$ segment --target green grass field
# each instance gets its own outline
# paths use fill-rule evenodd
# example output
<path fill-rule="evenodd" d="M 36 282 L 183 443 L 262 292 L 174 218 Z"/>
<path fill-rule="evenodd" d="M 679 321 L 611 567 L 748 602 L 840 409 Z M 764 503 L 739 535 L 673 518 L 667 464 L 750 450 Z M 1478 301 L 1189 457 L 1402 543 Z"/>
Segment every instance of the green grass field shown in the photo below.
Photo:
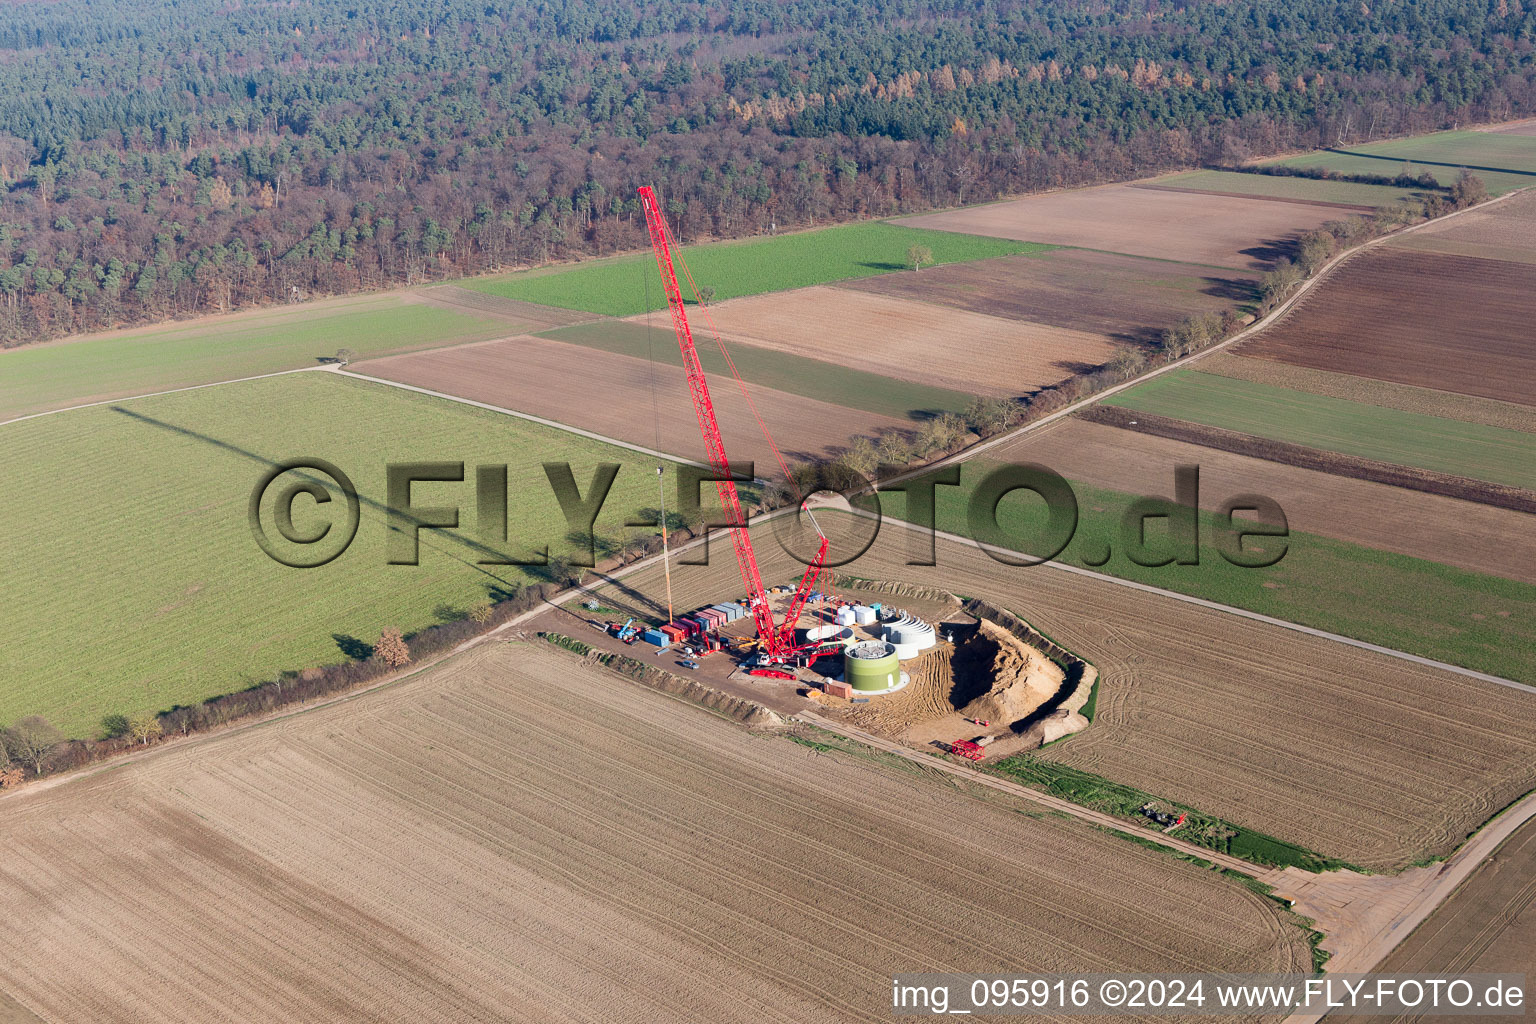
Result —
<path fill-rule="evenodd" d="M 1345 145 L 1333 150 L 1304 154 L 1272 162 L 1302 167 L 1322 167 L 1345 173 L 1394 175 L 1406 170 L 1415 175 L 1429 171 L 1444 185 L 1454 184 L 1463 166 L 1478 175 L 1493 195 L 1536 184 L 1536 137 L 1469 131 L 1447 131 L 1417 137 L 1358 145 Z"/>
<path fill-rule="evenodd" d="M 1524 682 L 1536 682 L 1536 586 L 1295 531 L 1282 560 L 1269 568 L 1239 568 L 1224 560 L 1214 543 L 1221 523 L 1213 514 L 1201 514 L 1200 565 L 1144 567 L 1129 559 L 1120 538 L 1120 518 L 1135 496 L 1072 482 L 1079 505 L 1079 522 L 1074 538 L 1058 560 L 1115 576 L 1229 605 Z M 998 520 L 1015 550 L 1031 550 L 1031 538 L 1043 536 L 1044 503 L 1026 491 L 1005 496 L 998 509 Z M 938 529 L 970 537 L 966 511 L 969 492 L 996 464 L 978 461 L 963 465 L 961 487 L 936 487 Z M 905 494 L 884 490 L 879 497 L 883 515 L 905 518 Z M 1165 550 L 1166 534 L 1155 519 L 1147 531 L 1156 551 Z M 1111 559 L 1103 566 L 1088 566 L 1083 555 L 1099 560 L 1108 549 Z M 1278 542 L 1254 537 L 1245 547 L 1261 547 Z"/>
<path fill-rule="evenodd" d="M 1536 438 L 1525 432 L 1431 416 L 1190 370 L 1165 374 L 1105 400 L 1107 404 L 1355 456 L 1527 488 L 1536 488 Z"/>
<path fill-rule="evenodd" d="M 969 261 L 1013 254 L 1047 251 L 1052 246 L 901 226 L 880 222 L 866 222 L 752 240 L 683 247 L 682 252 L 699 285 L 715 288 L 714 301 L 874 275 L 904 269 L 907 249 L 915 245 L 928 246 L 938 264 Z M 615 316 L 627 316 L 667 307 L 651 254 L 643 253 L 464 282 L 465 286 L 512 299 Z M 685 297 L 692 298 L 686 280 L 680 280 Z"/>
<path fill-rule="evenodd" d="M 288 670 L 345 660 L 334 635 L 372 642 L 386 625 L 410 632 L 456 614 L 496 589 L 541 579 L 536 570 L 474 564 L 483 556 L 476 528 L 475 465 L 509 463 L 509 533 L 520 552 L 548 541 L 558 554 L 568 529 L 540 463 L 567 459 L 584 494 L 597 462 L 623 463 L 598 523 L 599 536 L 617 536 L 626 517 L 657 502 L 654 460 L 514 418 L 330 374 L 300 374 L 125 402 L 0 427 L 0 521 L 4 521 L 5 633 L 0 643 L 0 723 L 37 712 L 76 737 L 93 734 L 103 715 L 164 708 L 243 688 Z M 302 456 L 326 458 L 350 476 L 361 494 L 361 524 L 351 548 L 327 566 L 287 569 L 259 551 L 247 519 L 249 496 L 271 462 Z M 459 505 L 461 530 L 422 530 L 420 566 L 386 565 L 385 464 L 417 460 L 466 462 L 465 483 L 419 483 L 412 491 L 415 505 Z M 295 501 L 295 527 L 317 529 L 319 512 L 310 498 Z"/>
<path fill-rule="evenodd" d="M 1380 207 L 1397 203 L 1410 204 L 1419 202 L 1421 191 L 1417 190 L 1340 181 L 1331 181 L 1212 170 L 1201 170 L 1170 175 L 1150 182 L 1155 185 L 1261 197 L 1270 197 L 1329 203 L 1339 203 Z"/>
<path fill-rule="evenodd" d="M 77 341 L 26 346 L 0 353 L 0 420 L 80 403 L 240 378 L 314 365 L 345 347 L 366 356 L 494 338 L 508 333 L 507 325 L 422 304 L 405 303 L 395 296 L 369 296 L 318 306 L 281 307 L 227 317 L 84 338 Z"/>
<path fill-rule="evenodd" d="M 974 396 L 961 392 L 890 378 L 849 367 L 759 347 L 737 341 L 729 345 L 731 357 L 743 378 L 749 382 L 830 403 L 902 419 L 915 412 L 962 411 Z M 673 335 L 669 318 L 662 313 L 652 325 L 626 321 L 611 320 L 561 327 L 537 336 L 589 347 L 602 351 L 682 367 L 682 357 Z M 711 374 L 729 375 L 729 370 L 716 345 L 701 340 L 697 348 L 703 368 Z"/>

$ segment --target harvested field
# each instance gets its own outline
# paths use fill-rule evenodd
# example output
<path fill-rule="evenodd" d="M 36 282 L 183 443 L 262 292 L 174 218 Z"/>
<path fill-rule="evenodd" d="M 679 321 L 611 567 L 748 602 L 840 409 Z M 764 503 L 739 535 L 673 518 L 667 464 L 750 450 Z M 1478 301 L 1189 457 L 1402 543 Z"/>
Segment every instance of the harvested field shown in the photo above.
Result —
<path fill-rule="evenodd" d="M 1536 434 L 1536 420 L 1529 407 L 1512 403 L 1396 383 L 1240 355 L 1222 351 L 1201 358 L 1197 366 L 1201 372 L 1409 412 Z"/>
<path fill-rule="evenodd" d="M 1043 195 L 903 219 L 910 226 L 1042 242 L 1246 270 L 1267 270 L 1277 258 L 1290 255 L 1297 234 L 1348 214 L 1335 208 L 1143 189 L 1130 185 L 1110 185 Z"/>
<path fill-rule="evenodd" d="M 846 282 L 838 287 L 941 304 L 963 310 L 1042 323 L 1098 335 L 1122 343 L 1145 345 L 1159 343 L 1163 331 L 1193 314 L 1220 312 L 1254 300 L 1257 275 L 1119 254 L 1072 249 L 1054 249 L 1038 255 L 1005 257 Z"/>
<path fill-rule="evenodd" d="M 1105 400 L 1105 405 L 1172 418 L 1330 452 L 1519 488 L 1536 489 L 1536 438 L 1528 433 L 1433 417 L 1189 370 L 1180 370 L 1148 380 Z"/>
<path fill-rule="evenodd" d="M 1536 515 L 1536 491 L 1524 488 L 1329 451 L 1232 430 L 1189 422 L 1181 419 L 1104 404 L 1084 409 L 1078 414 L 1082 419 L 1151 435 L 1188 442 L 1207 448 L 1396 487 Z"/>
<path fill-rule="evenodd" d="M 1470 210 L 1452 219 L 1430 224 L 1387 243 L 1397 248 L 1536 265 L 1536 189 L 1507 199 L 1487 208 Z"/>
<path fill-rule="evenodd" d="M 1465 973 L 1524 973 L 1528 983 L 1536 974 L 1536 820 L 1531 820 L 1504 841 L 1486 861 L 1400 945 L 1373 969 L 1382 973 L 1405 974 L 1413 973 L 1446 976 Z M 1411 1024 L 1436 1018 L 1419 1015 L 1385 1017 L 1380 1015 L 1338 1015 L 1341 1024 Z M 1515 1020 L 1522 1015 L 1510 1014 L 1486 1019 Z"/>
<path fill-rule="evenodd" d="M 1273 497 L 1284 509 L 1291 529 L 1536 584 L 1536 535 L 1529 515 L 1227 452 L 1191 443 L 1072 418 L 1024 437 L 997 452 L 998 458 L 1014 462 L 1038 462 L 1075 481 L 1135 495 L 1171 493 L 1176 465 L 1199 465 L 1203 508 L 1216 511 L 1229 496 L 1255 492 Z"/>
<path fill-rule="evenodd" d="M 1530 695 L 1188 603 L 1047 567 L 1016 569 L 1003 566 L 972 546 L 939 538 L 937 567 L 908 567 L 908 533 L 889 523 L 872 549 L 842 572 L 943 587 L 1011 609 L 1100 669 L 1094 724 L 1086 730 L 1035 755 L 1122 782 L 1322 853 L 1371 868 L 1389 869 L 1448 852 L 1499 809 L 1536 785 L 1536 705 Z M 707 567 L 673 568 L 674 599 L 689 606 L 736 593 L 740 584 L 727 548 Z M 665 593 L 659 566 L 624 578 L 624 591 L 601 590 L 605 604 L 648 611 L 651 596 Z M 758 552 L 770 583 L 789 578 L 798 567 L 763 530 Z M 848 517 L 824 513 L 822 526 L 847 531 Z"/>
<path fill-rule="evenodd" d="M 207 1021 L 463 1020 L 804 1022 L 888 1020 L 890 974 L 901 971 L 1304 971 L 1310 957 L 1300 932 L 1271 900 L 1203 869 L 1068 820 L 1025 814 L 1001 795 L 964 789 L 904 762 L 827 751 L 749 732 L 541 645 L 495 644 L 367 697 L 156 755 L 59 787 L 8 797 L 0 829 L 8 863 L 0 882 L 0 988 L 45 1019 L 140 1020 L 149 1004 L 165 1019 Z"/>
<path fill-rule="evenodd" d="M 731 359 L 742 378 L 754 384 L 832 404 L 898 418 L 919 417 L 943 411 L 962 411 L 973 400 L 974 394 L 862 371 L 849 366 L 818 359 L 807 358 L 755 345 L 735 345 L 730 351 Z M 683 363 L 668 320 L 657 315 L 651 319 L 605 320 L 544 332 L 540 337 L 650 362 L 656 362 L 664 373 L 671 366 L 681 375 Z M 699 361 L 707 373 L 729 376 L 729 365 L 700 322 L 695 328 Z"/>
<path fill-rule="evenodd" d="M 1375 208 L 1399 203 L 1414 204 L 1425 194 L 1424 190 L 1341 181 L 1217 170 L 1199 170 L 1170 175 L 1140 183 L 1140 187 L 1177 189 L 1217 195 L 1230 195 L 1323 205 L 1337 204 L 1347 209 L 1369 212 Z"/>
<path fill-rule="evenodd" d="M 1536 337 L 1530 330 L 1530 296 L 1536 293 L 1536 265 L 1379 247 L 1354 257 L 1308 294 L 1281 322 L 1240 346 L 1240 354 L 1411 385 L 1527 404 L 1536 400 L 1529 382 L 1536 378 Z"/>
<path fill-rule="evenodd" d="M 736 300 L 711 308 L 713 321 L 726 340 L 737 339 L 771 349 L 845 365 L 867 372 L 998 397 L 1022 397 L 1088 368 L 1110 361 L 1118 349 L 1104 337 L 1076 330 L 958 310 L 908 299 L 837 288 L 819 287 Z"/>
<path fill-rule="evenodd" d="M 706 457 L 683 371 L 614 354 L 596 358 L 586 348 L 541 338 L 521 337 L 428 353 L 370 361 L 360 369 L 370 375 L 531 414 L 635 444 L 651 447 L 701 462 Z M 841 450 L 852 435 L 903 429 L 911 424 L 749 384 L 753 399 L 786 457 L 793 459 L 831 455 Z M 734 459 L 753 460 L 760 476 L 776 471 L 773 455 L 732 379 L 713 376 L 710 381 L 723 434 Z"/>

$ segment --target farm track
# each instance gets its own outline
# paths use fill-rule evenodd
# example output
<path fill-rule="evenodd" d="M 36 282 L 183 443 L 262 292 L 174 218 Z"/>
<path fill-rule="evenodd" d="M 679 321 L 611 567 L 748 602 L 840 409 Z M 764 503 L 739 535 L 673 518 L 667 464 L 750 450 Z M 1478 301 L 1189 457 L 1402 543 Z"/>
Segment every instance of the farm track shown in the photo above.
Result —
<path fill-rule="evenodd" d="M 0 984 L 33 1013 L 125 1021 L 150 1000 L 169 1018 L 196 1020 L 412 1018 L 430 1022 L 474 1019 L 800 1021 L 884 1020 L 890 973 L 906 970 L 1304 970 L 1302 936 L 1269 900 L 1210 873 L 1061 819 L 1025 817 L 993 797 L 967 795 L 934 770 L 897 771 L 852 754 L 829 754 L 754 735 L 542 646 L 493 644 L 376 695 L 186 749 L 167 748 L 114 772 L 9 798 L 0 832 L 10 853 L 0 901 L 10 926 L 0 938 Z"/>

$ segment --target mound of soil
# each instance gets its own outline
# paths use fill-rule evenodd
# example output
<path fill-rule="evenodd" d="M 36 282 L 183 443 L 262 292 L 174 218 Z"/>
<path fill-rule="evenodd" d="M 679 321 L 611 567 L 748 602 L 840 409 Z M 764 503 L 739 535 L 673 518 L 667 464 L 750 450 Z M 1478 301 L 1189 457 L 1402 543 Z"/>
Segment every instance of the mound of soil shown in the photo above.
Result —
<path fill-rule="evenodd" d="M 901 666 L 911 679 L 904 689 L 857 706 L 835 698 L 820 702 L 830 708 L 846 709 L 846 719 L 860 728 L 913 742 L 946 741 L 976 733 L 976 727 L 964 719 L 977 718 L 991 722 L 990 731 L 1007 731 L 1011 724 L 1028 716 L 1057 693 L 1064 679 L 1061 669 L 1005 630 L 987 621 L 958 636 L 954 645 L 944 643 Z"/>
<path fill-rule="evenodd" d="M 1056 693 L 1063 680 L 1062 670 L 993 624 L 983 623 L 982 630 L 956 648 L 952 663 L 956 684 L 951 698 L 964 716 L 1002 724 L 1011 723 L 1028 715 Z"/>

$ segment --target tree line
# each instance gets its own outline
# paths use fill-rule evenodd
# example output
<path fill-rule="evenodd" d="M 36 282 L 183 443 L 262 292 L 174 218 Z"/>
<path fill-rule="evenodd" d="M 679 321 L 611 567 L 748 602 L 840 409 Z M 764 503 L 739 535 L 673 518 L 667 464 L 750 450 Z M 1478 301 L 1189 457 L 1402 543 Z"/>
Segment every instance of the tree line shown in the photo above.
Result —
<path fill-rule="evenodd" d="M 658 185 L 680 238 L 747 236 L 1207 164 L 1229 165 L 1281 150 L 1343 144 L 1536 111 L 1536 20 L 1530 0 L 1340 3 L 1321 0 L 951 0 L 868 5 L 846 0 L 704 0 L 499 2 L 444 0 L 428 9 L 389 0 L 210 7 L 153 0 L 61 1 L 0 9 L 0 344 L 356 290 L 424 282 L 644 246 L 634 186 Z"/>

